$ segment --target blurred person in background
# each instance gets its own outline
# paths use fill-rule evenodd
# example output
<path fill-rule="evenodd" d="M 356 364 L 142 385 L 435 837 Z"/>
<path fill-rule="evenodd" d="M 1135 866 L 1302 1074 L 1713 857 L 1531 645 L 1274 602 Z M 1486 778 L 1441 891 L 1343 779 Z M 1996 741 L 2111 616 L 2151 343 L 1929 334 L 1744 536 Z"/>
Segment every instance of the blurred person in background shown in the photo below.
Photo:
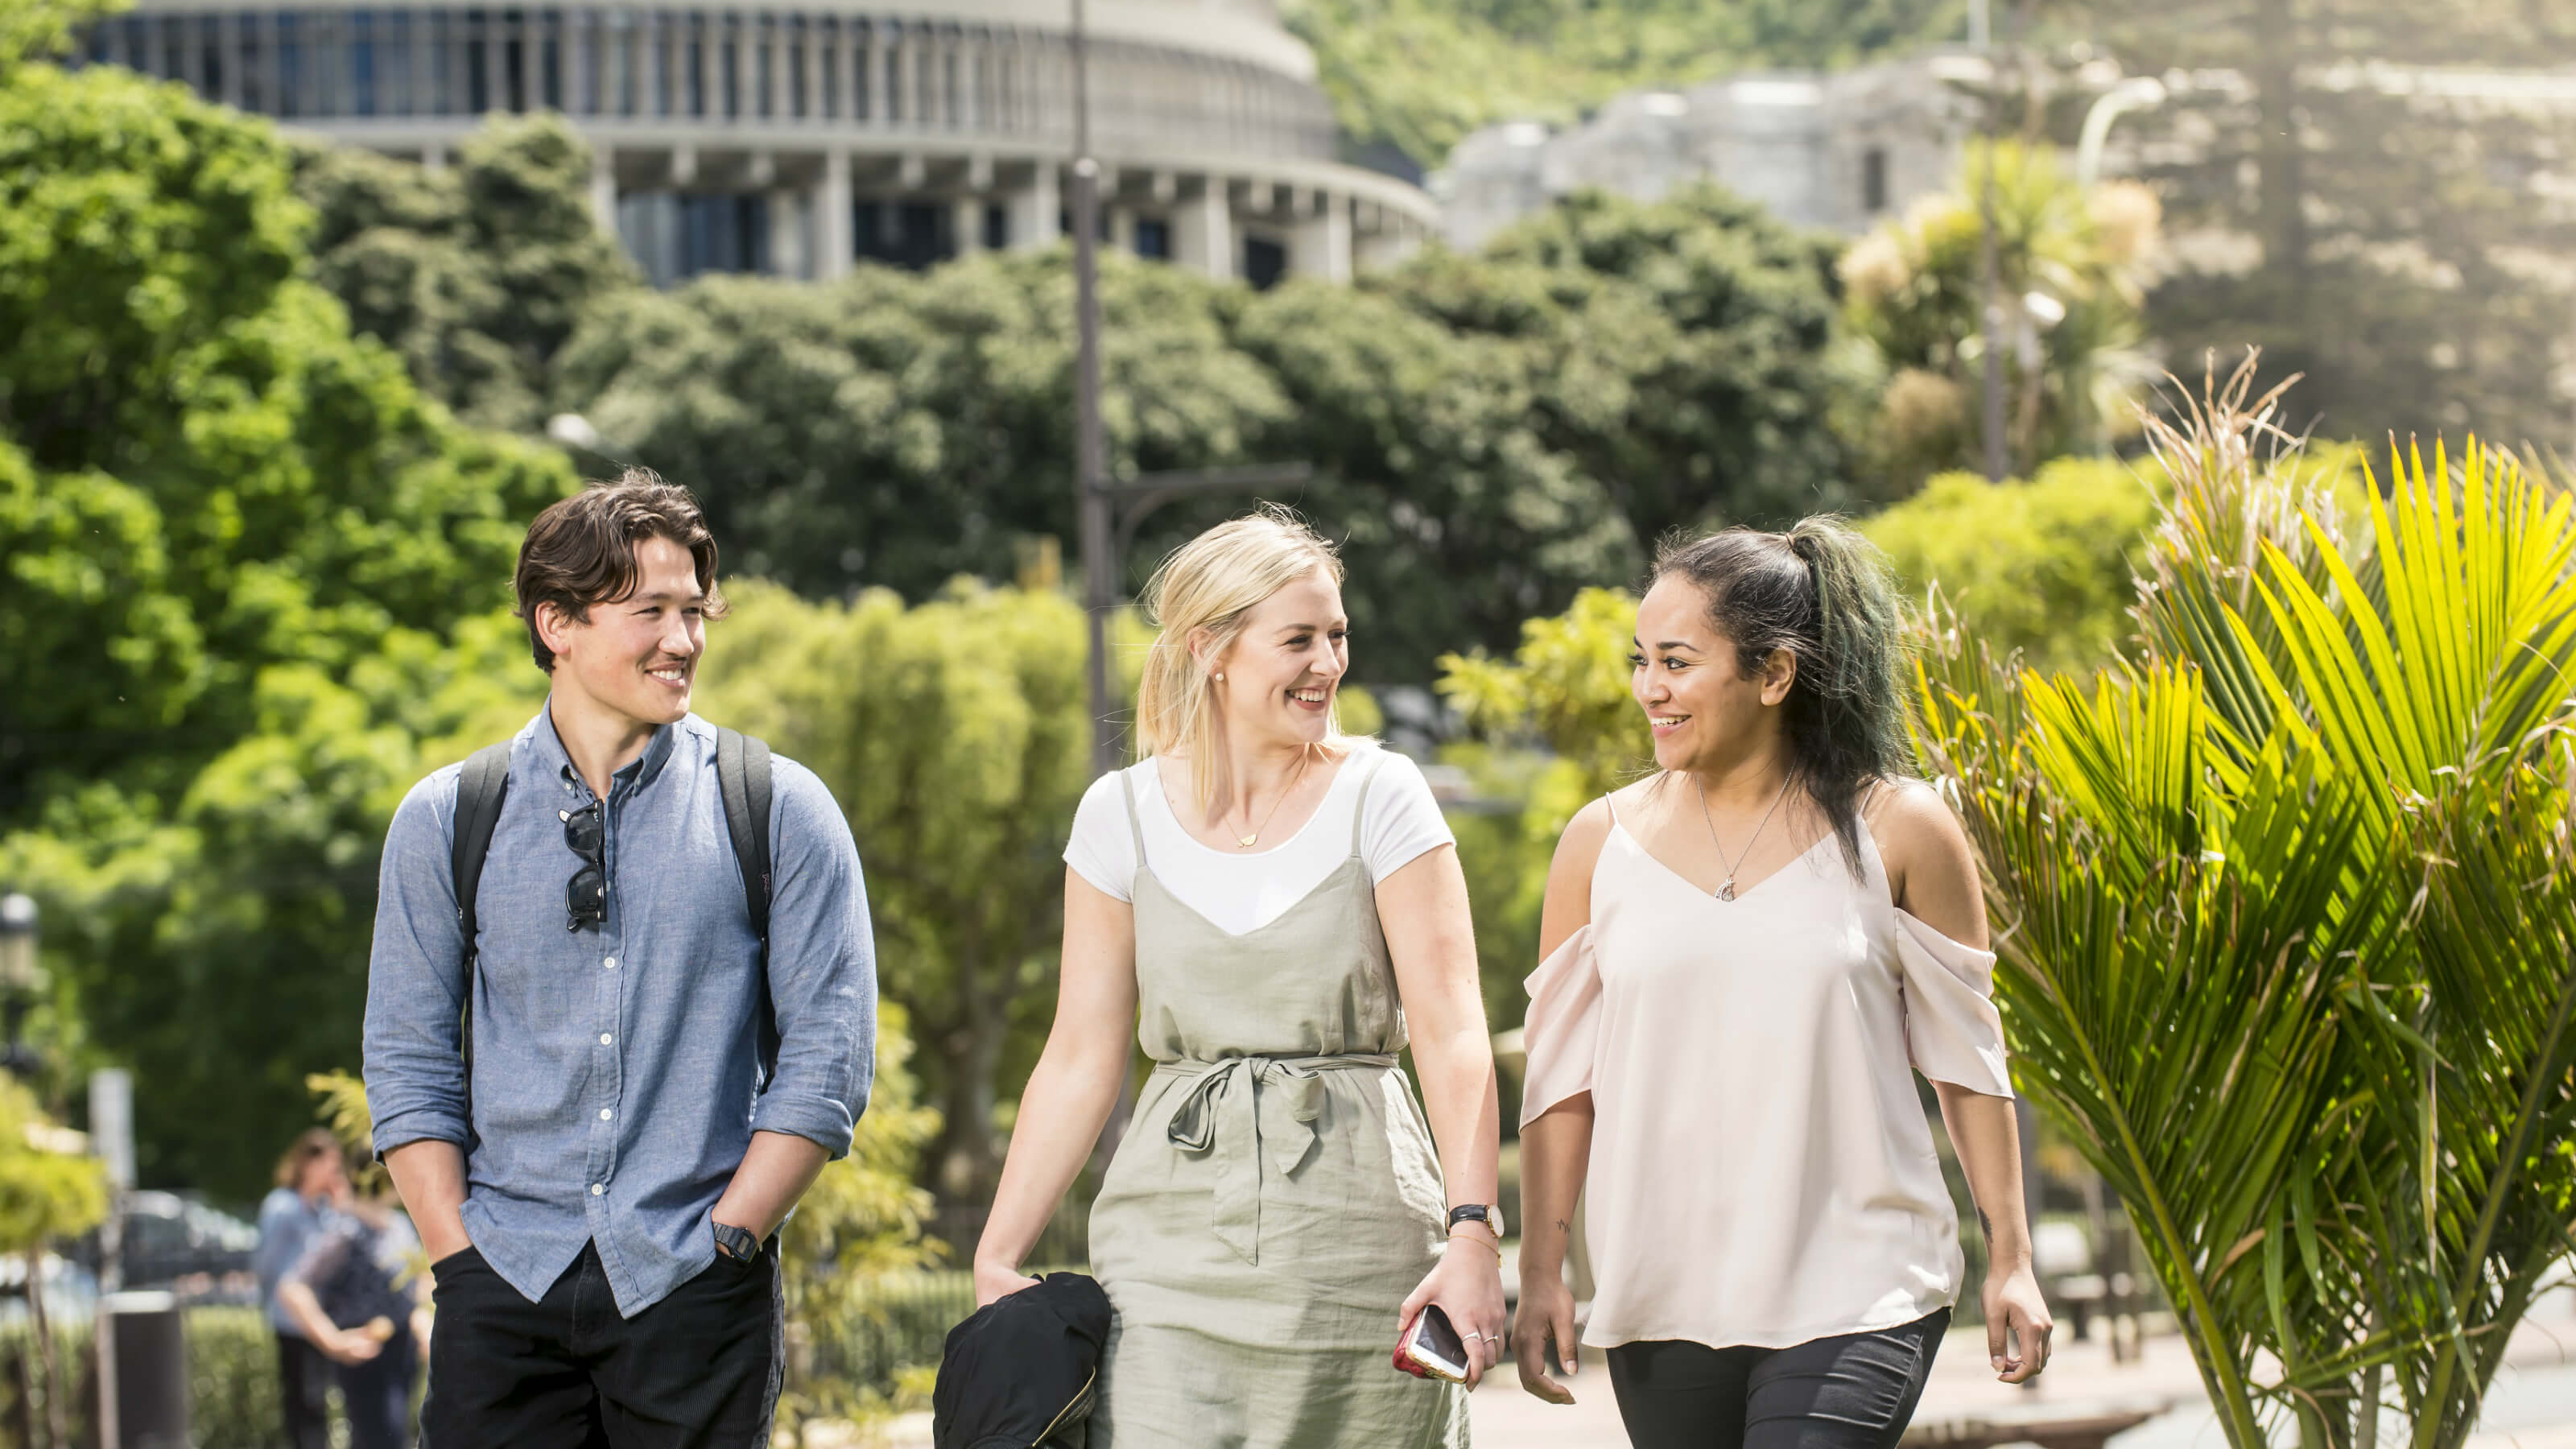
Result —
<path fill-rule="evenodd" d="M 289 1449 L 329 1449 L 327 1394 L 333 1368 L 305 1327 L 279 1300 L 280 1284 L 323 1233 L 333 1226 L 351 1191 L 342 1148 L 330 1131 L 316 1126 L 299 1135 L 277 1164 L 276 1186 L 263 1202 L 258 1215 L 259 1240 L 253 1259 L 262 1308 L 276 1337 L 284 1424 Z"/>
<path fill-rule="evenodd" d="M 405 1449 L 412 1441 L 410 1426 L 411 1397 L 428 1328 L 428 1315 L 420 1290 L 427 1284 L 419 1239 L 409 1222 L 386 1196 L 353 1193 L 278 1284 L 278 1304 L 302 1329 L 308 1342 L 332 1363 L 350 1425 L 352 1449 Z"/>

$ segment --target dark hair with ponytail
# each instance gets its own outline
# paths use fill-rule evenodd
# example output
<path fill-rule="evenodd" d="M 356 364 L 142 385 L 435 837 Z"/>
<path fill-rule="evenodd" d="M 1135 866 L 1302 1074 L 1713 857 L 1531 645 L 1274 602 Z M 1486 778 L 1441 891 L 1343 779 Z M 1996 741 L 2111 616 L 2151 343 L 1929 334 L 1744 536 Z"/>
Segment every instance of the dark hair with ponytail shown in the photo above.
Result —
<path fill-rule="evenodd" d="M 1668 538 L 1657 552 L 1654 577 L 1678 576 L 1702 590 L 1716 629 L 1735 645 L 1739 671 L 1755 672 L 1773 650 L 1788 650 L 1796 660 L 1796 675 L 1785 704 L 1790 779 L 1822 808 L 1840 841 L 1848 866 L 1861 872 L 1858 801 L 1871 782 L 1908 771 L 1910 759 L 1899 673 L 1903 652 L 1897 597 L 1884 556 L 1872 543 L 1831 515 L 1805 519 L 1783 534 L 1737 527 L 1707 536 Z"/>

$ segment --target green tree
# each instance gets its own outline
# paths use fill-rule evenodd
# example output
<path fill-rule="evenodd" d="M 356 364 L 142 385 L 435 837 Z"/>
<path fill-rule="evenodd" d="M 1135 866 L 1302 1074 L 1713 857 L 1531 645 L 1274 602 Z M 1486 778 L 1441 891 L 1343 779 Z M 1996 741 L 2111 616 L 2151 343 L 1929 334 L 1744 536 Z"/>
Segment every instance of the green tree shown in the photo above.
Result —
<path fill-rule="evenodd" d="M 731 560 L 815 598 L 870 585 L 925 599 L 957 574 L 1009 577 L 1017 541 L 1031 535 L 1073 536 L 1071 278 L 1062 252 L 1040 256 L 984 255 L 919 275 L 870 266 L 833 285 L 711 276 L 673 293 L 630 292 L 604 303 L 561 359 L 563 403 L 583 412 L 623 455 L 693 483 Z M 1111 260 L 1104 267 L 1104 405 L 1114 473 L 1240 460 L 1248 434 L 1287 413 L 1278 385 L 1227 341 L 1223 316 L 1237 295 L 1173 267 Z"/>
<path fill-rule="evenodd" d="M 2104 182 L 2087 195 L 2060 170 L 2052 149 L 2009 141 L 1972 144 L 1953 192 L 1927 200 L 1853 244 L 1840 263 L 1852 326 L 1876 348 L 1892 381 L 1880 404 L 1877 430 L 1885 463 L 1904 481 L 1934 469 L 1969 466 L 1981 454 L 1978 410 L 1985 342 L 1980 199 L 1989 165 L 1993 169 L 1996 254 L 2003 326 L 2008 450 L 2014 469 L 2026 476 L 2045 460 L 2069 453 L 2106 451 L 2112 439 L 2135 432 L 2136 410 L 2154 377 L 2140 316 L 2145 284 L 2159 261 L 2160 204 L 2154 192 L 2133 181 Z"/>
<path fill-rule="evenodd" d="M 1935 476 L 1918 494 L 1863 521 L 1862 530 L 1885 551 L 1918 607 L 1934 588 L 1969 636 L 2002 657 L 2017 651 L 2033 668 L 2079 675 L 2111 664 L 2134 627 L 2127 616 L 2136 599 L 2132 577 L 2159 508 L 2153 483 L 2130 464 L 2094 459 L 2060 459 L 2044 465 L 2032 480 L 1991 483 L 1971 472 Z"/>
<path fill-rule="evenodd" d="M 1387 283 L 1408 305 L 1471 338 L 1503 340 L 1528 388 L 1537 439 L 1608 493 L 1640 550 L 1676 526 L 1775 520 L 1861 503 L 1844 437 L 1857 430 L 1875 375 L 1839 327 L 1831 238 L 1789 227 L 1716 186 L 1694 184 L 1658 202 L 1637 202 L 1598 191 L 1579 193 L 1508 229 L 1473 259 L 1437 250 Z"/>
<path fill-rule="evenodd" d="M 1920 743 L 1964 813 L 1985 870 L 2002 962 L 1996 979 L 2021 1086 L 2065 1129 L 2128 1207 L 2232 1445 L 2257 1449 L 2284 1420 L 2314 1449 L 2370 1442 L 2387 1384 L 2412 1449 L 2460 1444 L 2535 1288 L 2568 1253 L 2576 1126 L 2576 865 L 2566 854 L 2570 715 L 2561 680 L 2576 651 L 2576 518 L 2563 494 L 2474 445 L 2460 459 L 2399 455 L 2387 498 L 2371 492 L 2365 527 L 2348 533 L 2331 483 L 2293 451 L 2270 457 L 2270 399 L 2250 398 L 2250 369 L 2159 449 L 2175 486 L 2140 575 L 2141 656 L 2094 681 L 2011 671 L 1952 631 L 1934 632 L 1922 660 Z"/>
<path fill-rule="evenodd" d="M 2266 383 L 2299 373 L 2297 424 L 2329 435 L 2380 439 L 2479 429 L 2497 439 L 2566 445 L 2570 397 L 2566 340 L 2576 281 L 2559 262 L 2576 246 L 2576 214 L 2550 200 L 2576 136 L 2576 113 L 2522 97 L 2511 77 L 2576 56 L 2576 9 L 2516 0 L 2353 0 L 2326 6 L 2290 0 L 2203 0 L 2153 7 L 2088 2 L 2066 7 L 2065 25 L 2107 48 L 2136 73 L 2235 78 L 2179 90 L 2156 112 L 2121 123 L 2154 142 L 2141 169 L 2195 245 L 2151 297 L 2147 323 L 2178 360 L 2263 348 Z"/>
<path fill-rule="evenodd" d="M 302 1118 L 302 1076 L 353 1057 L 376 855 L 385 816 L 422 765 L 423 744 L 479 708 L 514 648 L 492 629 L 453 652 L 450 634 L 503 601 L 521 522 L 572 481 L 557 454 L 459 428 L 411 386 L 397 357 L 352 333 L 336 300 L 300 275 L 312 213 L 291 191 L 293 153 L 269 126 L 120 71 L 19 64 L 0 77 L 0 569 L 0 873 L 45 900 L 56 998 L 44 1016 L 60 1045 L 133 1066 L 143 1089 L 137 1156 L 148 1181 L 252 1197 L 285 1125 Z"/>
<path fill-rule="evenodd" d="M 547 416 L 555 359 L 590 306 L 643 283 L 614 238 L 601 231 L 587 201 L 591 151 L 559 116 L 547 115 L 492 118 L 462 147 L 454 167 L 435 171 L 357 147 L 312 146 L 298 153 L 295 187 L 318 214 L 310 244 L 313 277 L 342 301 L 356 331 L 376 337 L 400 354 L 418 386 L 472 424 L 533 433 Z"/>
<path fill-rule="evenodd" d="M 1363 144 L 1392 147 L 1423 167 L 1435 166 L 1467 131 L 1505 119 L 1570 121 L 1621 92 L 1651 86 L 1678 86 L 1748 68 L 1842 65 L 1965 35 L 1964 0 L 1735 0 L 1720 7 L 1689 0 L 1300 0 L 1284 8 L 1287 21 L 1316 51 L 1320 75 L 1344 130 Z"/>
<path fill-rule="evenodd" d="M 351 337 L 337 303 L 297 275 L 310 214 L 289 190 L 290 153 L 268 126 L 108 67 L 73 73 L 30 64 L 0 83 L 0 548 L 12 585 L 0 595 L 0 822 L 23 822 L 54 781 L 116 781 L 174 800 L 195 771 L 251 727 L 252 685 L 262 668 L 289 661 L 344 669 L 396 627 L 438 626 L 455 614 L 463 580 L 469 608 L 502 601 L 520 520 L 569 483 L 558 455 L 459 431 L 418 397 L 389 353 Z"/>
<path fill-rule="evenodd" d="M 1061 595 L 963 583 L 913 608 L 888 591 L 868 591 L 849 603 L 804 603 L 780 587 L 744 583 L 702 674 L 706 713 L 752 733 L 814 770 L 832 789 L 850 821 L 867 880 L 884 995 L 903 1006 L 925 1047 L 924 1084 L 942 1119 L 935 1178 L 944 1196 L 963 1199 L 988 1192 L 1000 1159 L 996 1106 L 1029 1068 L 1052 1011 L 1064 868 L 1060 857 L 1076 804 L 1090 778 L 1082 612 Z"/>

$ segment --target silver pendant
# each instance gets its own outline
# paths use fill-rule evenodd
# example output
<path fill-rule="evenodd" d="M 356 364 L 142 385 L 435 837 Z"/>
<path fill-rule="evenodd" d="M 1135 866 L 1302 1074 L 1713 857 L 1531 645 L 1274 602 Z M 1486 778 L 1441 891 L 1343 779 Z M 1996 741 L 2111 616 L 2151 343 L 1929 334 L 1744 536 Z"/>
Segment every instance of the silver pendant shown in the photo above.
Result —
<path fill-rule="evenodd" d="M 1734 880 L 1730 878 L 1721 885 L 1718 894 L 1718 899 L 1725 902 L 1732 902 L 1736 897 L 1736 892 Z"/>

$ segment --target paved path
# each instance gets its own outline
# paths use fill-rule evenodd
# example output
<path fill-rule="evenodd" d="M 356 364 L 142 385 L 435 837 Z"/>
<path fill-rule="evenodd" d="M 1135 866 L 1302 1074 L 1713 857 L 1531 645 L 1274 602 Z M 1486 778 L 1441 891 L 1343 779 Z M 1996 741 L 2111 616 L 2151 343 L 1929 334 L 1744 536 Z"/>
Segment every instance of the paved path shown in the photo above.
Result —
<path fill-rule="evenodd" d="M 2148 1340 L 2141 1361 L 2115 1365 L 2102 1342 L 2064 1344 L 2051 1368 L 2029 1387 L 1998 1384 L 1986 1362 L 1982 1330 L 1960 1330 L 1946 1339 L 1917 1414 L 1918 1421 L 1991 1409 L 2122 1399 L 2160 1399 L 2175 1407 L 2112 1441 L 2112 1449 L 2224 1449 L 2225 1441 L 2183 1342 L 2171 1337 Z M 2576 1291 L 2562 1289 L 2547 1296 L 2518 1331 L 2490 1395 L 2480 1430 L 2465 1449 L 2576 1449 Z M 1578 1402 L 1571 1406 L 1553 1406 L 1524 1393 L 1509 1365 L 1470 1399 L 1475 1449 L 1626 1449 L 1604 1364 L 1592 1352 L 1570 1384 Z M 929 1415 L 905 1415 L 875 1442 L 884 1449 L 929 1449 Z M 2402 1431 L 2391 1418 L 2380 1442 L 2402 1449 Z"/>
<path fill-rule="evenodd" d="M 2064 1344 L 2051 1368 L 2026 1388 L 1995 1382 L 1980 1329 L 1955 1332 L 1945 1341 L 1917 1414 L 1917 1422 L 1987 1409 L 2114 1399 L 2162 1399 L 2176 1407 L 2112 1441 L 2111 1449 L 2224 1449 L 2225 1441 L 2187 1350 L 2178 1338 L 2149 1339 L 2140 1362 L 2113 1365 L 2103 1342 Z M 2576 1292 L 2561 1290 L 2547 1296 L 2519 1329 L 2492 1389 L 2480 1430 L 2465 1449 L 2576 1449 Z M 1508 1369 L 1472 1396 L 1475 1449 L 1625 1449 L 1627 1441 L 1620 1426 L 1605 1369 L 1593 1353 L 1571 1384 L 1578 1403 L 1569 1407 L 1552 1406 L 1524 1393 Z M 2392 1417 L 2380 1442 L 2398 1449 L 2404 1442 Z"/>

